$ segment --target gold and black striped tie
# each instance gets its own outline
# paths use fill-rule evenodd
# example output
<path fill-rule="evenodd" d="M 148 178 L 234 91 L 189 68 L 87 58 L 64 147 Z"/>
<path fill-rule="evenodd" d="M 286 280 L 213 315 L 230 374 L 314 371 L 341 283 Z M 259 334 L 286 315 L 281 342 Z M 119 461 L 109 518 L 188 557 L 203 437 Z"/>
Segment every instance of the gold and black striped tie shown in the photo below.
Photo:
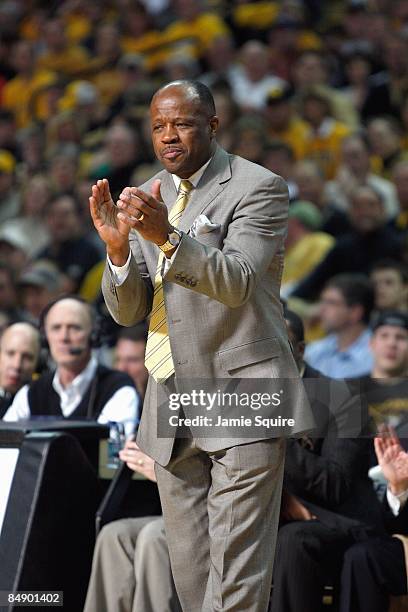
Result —
<path fill-rule="evenodd" d="M 174 372 L 174 365 L 171 350 L 168 332 L 161 270 L 165 256 L 163 252 L 160 252 L 155 277 L 155 287 L 146 348 L 145 361 L 146 367 L 155 380 L 163 382 L 171 376 Z M 180 184 L 178 197 L 169 215 L 169 221 L 171 225 L 177 227 L 188 201 L 190 192 L 193 187 L 189 180 L 182 180 Z"/>

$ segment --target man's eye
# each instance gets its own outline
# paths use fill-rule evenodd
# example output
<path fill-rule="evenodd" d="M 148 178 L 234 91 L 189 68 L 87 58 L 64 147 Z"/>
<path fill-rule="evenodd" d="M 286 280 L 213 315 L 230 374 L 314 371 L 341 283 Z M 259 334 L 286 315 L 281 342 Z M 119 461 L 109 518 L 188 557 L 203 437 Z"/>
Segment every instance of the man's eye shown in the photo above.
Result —
<path fill-rule="evenodd" d="M 160 125 L 156 125 L 153 127 L 153 131 L 157 131 L 161 129 L 163 127 Z"/>
<path fill-rule="evenodd" d="M 185 123 L 177 123 L 176 125 L 177 127 L 181 127 L 184 128 L 189 127 L 189 124 Z"/>

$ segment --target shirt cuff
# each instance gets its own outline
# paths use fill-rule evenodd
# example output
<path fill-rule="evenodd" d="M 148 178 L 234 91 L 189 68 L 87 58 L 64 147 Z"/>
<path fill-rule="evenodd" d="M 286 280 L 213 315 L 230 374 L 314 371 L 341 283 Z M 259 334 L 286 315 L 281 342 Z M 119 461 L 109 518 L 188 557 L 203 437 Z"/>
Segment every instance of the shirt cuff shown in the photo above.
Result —
<path fill-rule="evenodd" d="M 387 500 L 391 510 L 394 516 L 398 516 L 402 508 L 407 501 L 408 497 L 408 490 L 405 491 L 398 495 L 394 495 L 387 487 Z"/>
<path fill-rule="evenodd" d="M 132 253 L 130 250 L 128 258 L 126 262 L 123 266 L 115 266 L 111 261 L 107 254 L 107 261 L 112 273 L 113 278 L 116 286 L 122 285 L 125 281 L 128 275 Z"/>
<path fill-rule="evenodd" d="M 167 272 L 171 266 L 174 260 L 178 250 L 180 243 L 176 246 L 176 247 L 174 252 L 170 258 L 165 258 L 165 264 L 162 277 L 163 276 L 167 273 Z"/>

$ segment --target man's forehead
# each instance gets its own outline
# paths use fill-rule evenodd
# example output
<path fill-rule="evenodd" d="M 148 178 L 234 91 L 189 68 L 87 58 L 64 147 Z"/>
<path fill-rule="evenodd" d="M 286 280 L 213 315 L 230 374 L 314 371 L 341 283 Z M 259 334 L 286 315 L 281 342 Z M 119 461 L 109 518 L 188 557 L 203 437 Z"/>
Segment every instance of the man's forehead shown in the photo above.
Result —
<path fill-rule="evenodd" d="M 73 319 L 78 322 L 82 322 L 85 318 L 91 319 L 91 315 L 86 305 L 74 300 L 68 298 L 58 302 L 51 307 L 46 317 L 46 321 L 56 321 L 60 319 Z"/>
<path fill-rule="evenodd" d="M 179 109 L 185 112 L 197 112 L 197 110 L 201 110 L 201 103 L 198 95 L 193 89 L 185 86 L 174 86 L 157 91 L 152 100 L 150 109 L 152 113 L 162 110 L 174 110 Z"/>
<path fill-rule="evenodd" d="M 7 348 L 18 348 L 26 350 L 28 347 L 31 351 L 35 344 L 35 333 L 27 329 L 19 328 L 14 329 L 6 329 L 1 339 L 0 346 L 3 350 Z"/>

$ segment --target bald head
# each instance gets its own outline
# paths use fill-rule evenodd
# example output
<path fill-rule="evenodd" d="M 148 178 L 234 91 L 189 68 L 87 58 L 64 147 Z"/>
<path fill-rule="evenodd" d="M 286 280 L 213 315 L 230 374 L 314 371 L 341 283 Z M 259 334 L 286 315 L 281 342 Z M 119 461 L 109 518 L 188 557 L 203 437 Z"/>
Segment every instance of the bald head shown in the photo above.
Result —
<path fill-rule="evenodd" d="M 13 394 L 17 392 L 23 385 L 30 381 L 37 364 L 40 348 L 40 338 L 39 333 L 32 325 L 25 323 L 17 323 L 8 327 L 3 333 L 0 342 L 0 387 Z"/>
<path fill-rule="evenodd" d="M 187 80 L 178 80 L 168 83 L 159 89 L 154 95 L 152 99 L 152 103 L 159 96 L 171 94 L 181 94 L 187 102 L 194 104 L 208 117 L 210 117 L 216 114 L 215 102 L 211 92 L 207 86 L 198 81 L 185 79 Z"/>
<path fill-rule="evenodd" d="M 58 367 L 62 366 L 75 369 L 81 369 L 81 365 L 85 366 L 89 360 L 90 356 L 90 337 L 92 329 L 92 312 L 89 305 L 73 298 L 64 298 L 53 304 L 46 314 L 44 322 L 45 334 L 49 344 L 51 354 Z"/>

